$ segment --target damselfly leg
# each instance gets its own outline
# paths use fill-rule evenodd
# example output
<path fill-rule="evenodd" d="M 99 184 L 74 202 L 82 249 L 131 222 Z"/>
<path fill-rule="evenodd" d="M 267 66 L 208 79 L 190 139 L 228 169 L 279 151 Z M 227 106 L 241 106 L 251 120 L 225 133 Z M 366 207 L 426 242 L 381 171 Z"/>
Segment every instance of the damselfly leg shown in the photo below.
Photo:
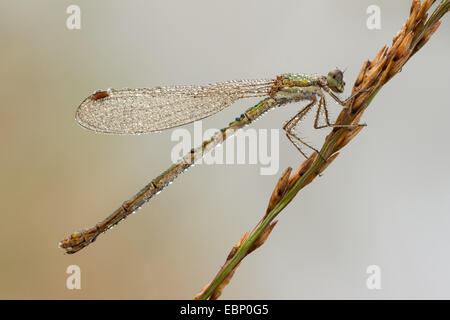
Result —
<path fill-rule="evenodd" d="M 326 162 L 326 158 L 318 150 L 306 142 L 295 133 L 295 129 L 297 125 L 308 113 L 316 104 L 318 105 L 314 121 L 314 129 L 320 129 L 330 127 L 349 128 L 353 128 L 361 126 L 366 126 L 366 124 L 353 124 L 347 125 L 332 123 L 330 122 L 324 93 L 320 90 L 317 90 L 316 94 L 309 99 L 311 102 L 309 103 L 288 121 L 283 125 L 283 129 L 285 132 L 288 139 L 305 158 L 309 158 L 306 154 L 295 141 L 297 141 L 315 152 Z M 333 94 L 328 92 L 338 103 L 345 107 L 347 106 L 347 102 L 354 98 L 354 97 L 361 92 L 357 92 L 345 100 L 343 101 Z M 325 125 L 319 125 L 321 111 L 323 111 L 325 121 Z M 318 103 L 317 102 L 317 96 L 320 96 Z"/>
<path fill-rule="evenodd" d="M 309 148 L 314 151 L 325 161 L 327 160 L 321 155 L 320 151 L 315 148 L 307 143 L 297 136 L 294 130 L 300 120 L 305 117 L 308 112 L 312 109 L 317 102 L 317 98 L 313 95 L 310 99 L 311 102 L 307 105 L 301 110 L 293 117 L 283 125 L 283 129 L 285 132 L 288 139 L 305 158 L 309 158 L 294 141 L 294 139 Z"/>
<path fill-rule="evenodd" d="M 353 128 L 363 126 L 367 126 L 367 124 L 355 124 L 345 125 L 341 124 L 331 123 L 330 122 L 328 114 L 328 110 L 326 104 L 325 96 L 320 92 L 319 94 L 321 97 L 319 101 L 317 110 L 314 122 L 314 128 L 316 129 L 320 129 L 330 127 L 335 128 L 333 127 L 348 128 Z M 320 113 L 323 108 L 323 113 L 326 124 L 324 125 L 319 125 L 319 121 Z M 344 101 L 349 101 L 349 100 L 354 98 L 356 94 L 360 93 L 358 92 L 349 97 Z M 346 106 L 346 102 L 344 102 L 344 106 Z"/>

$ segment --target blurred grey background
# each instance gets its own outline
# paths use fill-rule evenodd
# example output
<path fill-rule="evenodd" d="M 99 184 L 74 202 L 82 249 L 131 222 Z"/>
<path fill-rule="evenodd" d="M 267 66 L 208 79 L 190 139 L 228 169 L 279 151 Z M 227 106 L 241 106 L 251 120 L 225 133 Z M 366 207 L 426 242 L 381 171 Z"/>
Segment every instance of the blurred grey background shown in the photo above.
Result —
<path fill-rule="evenodd" d="M 280 133 L 280 172 L 274 176 L 260 176 L 258 165 L 203 165 L 194 167 L 132 217 L 76 255 L 65 255 L 57 246 L 58 241 L 77 230 L 100 221 L 170 164 L 171 132 L 137 136 L 100 135 L 80 128 L 73 117 L 78 104 L 95 89 L 185 84 L 203 84 L 241 78 L 271 78 L 283 72 L 326 73 L 335 67 L 346 67 L 347 95 L 364 60 L 371 58 L 397 33 L 409 13 L 410 1 L 96 1 L 15 1 L 0 2 L 0 100 L 1 173 L 0 276 L 0 298 L 77 299 L 190 299 L 216 274 L 233 244 L 261 218 L 279 174 L 286 166 L 298 167 L 303 157 Z M 267 243 L 244 261 L 221 297 L 231 299 L 450 298 L 450 185 L 448 121 L 450 115 L 448 93 L 450 75 L 448 63 L 450 24 L 447 17 L 433 38 L 378 95 L 362 119 L 369 124 L 322 176 L 302 191 L 279 217 L 279 222 Z M 220 128 L 257 101 L 242 101 L 203 122 L 203 128 Z M 255 124 L 255 128 L 279 128 L 301 106 L 290 105 L 272 112 Z M 382 290 L 366 289 L 366 267 L 377 264 L 382 269 Z M 67 266 L 79 265 L 82 273 L 82 290 L 66 290 Z M 81 7 L 81 30 L 66 29 L 66 8 L 73 3 Z M 366 29 L 366 8 L 373 3 L 381 7 L 381 30 Z M 320 143 L 310 121 L 305 123 L 301 132 L 310 141 Z M 339 106 L 331 106 L 334 117 L 339 111 Z"/>

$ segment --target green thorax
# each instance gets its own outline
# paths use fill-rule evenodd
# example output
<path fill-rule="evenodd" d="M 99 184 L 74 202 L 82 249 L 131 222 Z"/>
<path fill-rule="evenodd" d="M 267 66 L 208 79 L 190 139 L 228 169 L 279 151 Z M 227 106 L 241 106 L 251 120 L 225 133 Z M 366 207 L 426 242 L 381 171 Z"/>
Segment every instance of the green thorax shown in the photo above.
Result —
<path fill-rule="evenodd" d="M 280 85 L 282 87 L 290 87 L 294 86 L 299 87 L 305 87 L 309 86 L 316 85 L 318 84 L 320 76 L 316 75 L 296 74 L 284 74 L 279 77 Z"/>

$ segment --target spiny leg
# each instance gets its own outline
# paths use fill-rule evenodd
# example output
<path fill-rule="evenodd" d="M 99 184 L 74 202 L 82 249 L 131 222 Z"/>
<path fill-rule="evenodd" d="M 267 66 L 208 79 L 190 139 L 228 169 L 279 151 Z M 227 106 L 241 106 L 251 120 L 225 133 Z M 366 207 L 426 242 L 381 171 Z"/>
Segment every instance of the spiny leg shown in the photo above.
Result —
<path fill-rule="evenodd" d="M 294 133 L 293 130 L 297 124 L 311 109 L 317 102 L 317 97 L 313 96 L 310 103 L 302 109 L 288 121 L 283 125 L 283 130 L 285 131 L 286 135 L 289 140 L 305 158 L 309 158 L 292 139 L 295 139 L 301 143 L 317 153 L 325 162 L 327 160 L 321 155 L 320 151 L 305 142 Z"/>
<path fill-rule="evenodd" d="M 328 115 L 328 111 L 324 94 L 322 92 L 318 93 L 321 97 L 319 101 L 314 123 L 314 127 L 315 129 L 319 129 L 329 127 L 342 127 L 353 128 L 361 126 L 366 126 L 366 124 L 348 124 L 350 125 L 342 124 L 330 123 Z M 320 125 L 318 124 L 321 110 L 323 107 L 324 116 L 326 123 L 325 125 Z"/>
<path fill-rule="evenodd" d="M 325 86 L 321 86 L 334 100 L 345 108 L 349 107 L 347 105 L 347 104 L 349 101 L 353 99 L 360 93 L 367 91 L 368 90 L 360 90 L 354 93 L 349 97 L 346 99 L 342 101 L 339 97 L 337 97 L 329 87 Z"/>

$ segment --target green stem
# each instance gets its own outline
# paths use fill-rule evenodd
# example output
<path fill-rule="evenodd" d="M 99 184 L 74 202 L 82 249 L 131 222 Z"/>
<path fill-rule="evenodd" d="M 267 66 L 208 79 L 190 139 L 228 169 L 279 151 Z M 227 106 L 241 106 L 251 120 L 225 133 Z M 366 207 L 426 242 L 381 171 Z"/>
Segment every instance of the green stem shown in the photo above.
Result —
<path fill-rule="evenodd" d="M 278 214 L 279 212 L 283 210 L 296 195 L 305 185 L 309 178 L 322 166 L 324 161 L 321 157 L 317 157 L 316 159 L 310 167 L 299 179 L 282 198 L 274 208 L 270 212 L 259 224 L 259 225 L 241 245 L 235 254 L 222 268 L 209 287 L 198 299 L 203 300 L 207 299 L 227 276 L 246 255 L 250 248 Z M 328 157 L 339 139 L 347 130 L 345 127 L 336 131 L 334 135 L 329 140 L 321 149 L 321 153 L 324 157 Z M 369 98 L 367 105 L 363 106 L 366 108 L 378 91 L 377 89 Z"/>
<path fill-rule="evenodd" d="M 209 298 L 214 291 L 232 271 L 246 255 L 255 242 L 263 233 L 276 216 L 285 208 L 296 195 L 306 184 L 310 177 L 320 169 L 324 162 L 321 157 L 316 157 L 316 159 L 306 172 L 303 174 L 268 214 L 242 243 L 237 251 L 231 259 L 227 261 L 207 289 L 198 299 L 205 300 Z M 419 41 L 424 30 L 431 26 L 443 16 L 450 9 L 450 0 L 443 0 L 435 10 L 424 26 L 422 31 L 414 41 L 414 46 Z M 325 157 L 329 157 L 334 149 L 335 144 L 347 130 L 346 127 L 333 132 L 333 134 L 324 144 L 320 152 Z M 361 107 L 363 110 L 367 108 L 382 86 L 380 86 L 368 97 Z"/>
<path fill-rule="evenodd" d="M 300 178 L 263 220 L 261 221 L 259 225 L 242 244 L 234 255 L 224 266 L 208 288 L 199 298 L 201 300 L 206 300 L 218 286 L 235 267 L 245 256 L 249 249 L 261 235 L 281 210 L 292 200 L 308 179 L 316 170 L 318 170 L 323 163 L 323 160 L 318 156 L 316 160 L 313 164 Z M 336 137 L 323 147 L 321 152 L 324 156 L 330 151 L 336 142 L 340 135 L 336 135 Z M 346 130 L 338 130 L 344 132 Z"/>

